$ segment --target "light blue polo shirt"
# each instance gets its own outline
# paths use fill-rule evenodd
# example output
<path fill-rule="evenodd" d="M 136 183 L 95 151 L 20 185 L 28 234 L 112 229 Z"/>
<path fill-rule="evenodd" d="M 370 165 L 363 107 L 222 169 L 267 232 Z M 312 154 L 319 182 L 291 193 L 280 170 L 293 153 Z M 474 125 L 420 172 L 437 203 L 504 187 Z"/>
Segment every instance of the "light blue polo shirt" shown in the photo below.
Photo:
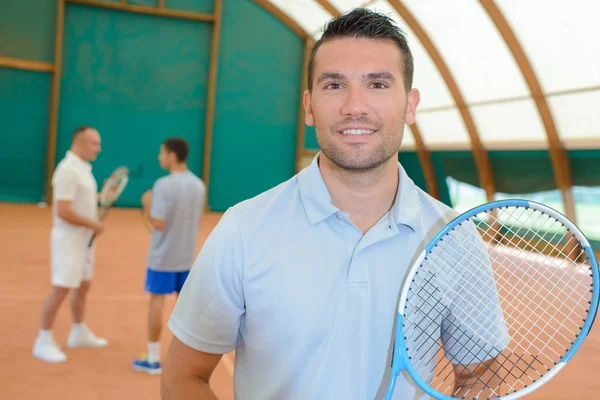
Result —
<path fill-rule="evenodd" d="M 407 269 L 427 243 L 443 226 L 457 215 L 455 211 L 436 200 L 417 187 L 398 163 L 399 188 L 393 208 L 363 236 L 346 215 L 334 206 L 320 172 L 317 155 L 311 165 L 289 180 L 268 191 L 228 209 L 203 246 L 181 293 L 168 325 L 175 336 L 194 349 L 211 353 L 226 353 L 236 349 L 234 382 L 236 399 L 267 400 L 368 399 L 383 398 L 388 384 L 398 297 Z M 393 399 L 411 399 L 421 397 L 413 385 L 399 375 Z"/>

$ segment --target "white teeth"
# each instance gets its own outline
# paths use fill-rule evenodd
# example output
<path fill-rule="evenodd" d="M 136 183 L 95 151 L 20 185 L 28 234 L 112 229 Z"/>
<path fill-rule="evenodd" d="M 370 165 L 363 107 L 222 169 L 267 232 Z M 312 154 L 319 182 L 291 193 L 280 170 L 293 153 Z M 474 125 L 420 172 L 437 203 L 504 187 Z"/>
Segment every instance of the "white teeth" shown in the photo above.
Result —
<path fill-rule="evenodd" d="M 375 131 L 371 130 L 359 129 L 347 129 L 349 130 L 344 130 L 343 129 L 342 134 L 347 135 L 352 135 L 367 134 L 371 134 Z"/>

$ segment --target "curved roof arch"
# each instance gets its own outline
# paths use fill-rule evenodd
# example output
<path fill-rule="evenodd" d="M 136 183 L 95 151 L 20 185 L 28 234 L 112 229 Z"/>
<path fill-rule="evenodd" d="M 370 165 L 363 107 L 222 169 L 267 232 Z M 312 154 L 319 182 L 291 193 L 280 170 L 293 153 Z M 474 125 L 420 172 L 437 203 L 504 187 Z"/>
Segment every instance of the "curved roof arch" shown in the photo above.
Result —
<path fill-rule="evenodd" d="M 417 116 L 418 127 L 405 143 L 405 149 L 450 150 L 473 150 L 483 188 L 492 193 L 494 186 L 486 154 L 487 150 L 517 150 L 540 149 L 549 151 L 557 184 L 563 195 L 567 213 L 572 215 L 570 187 L 572 179 L 566 150 L 600 148 L 600 114 L 597 110 L 600 99 L 600 70 L 595 46 L 597 33 L 594 25 L 600 12 L 600 3 L 583 0 L 531 0 L 527 2 L 516 0 L 466 0 L 425 2 L 418 0 L 254 0 L 275 6 L 288 18 L 294 21 L 315 41 L 320 37 L 324 24 L 335 15 L 360 7 L 367 7 L 390 15 L 407 34 L 415 60 L 415 85 L 421 92 L 421 103 Z M 413 138 L 415 132 L 421 137 Z"/>
<path fill-rule="evenodd" d="M 319 38 L 324 24 L 338 12 L 345 12 L 360 6 L 390 14 L 406 32 L 415 55 L 415 86 L 421 90 L 420 125 L 424 142 L 431 149 L 471 149 L 468 131 L 460 115 L 460 109 L 442 75 L 418 37 L 398 12 L 399 7 L 409 12 L 419 24 L 444 61 L 470 113 L 484 149 L 549 149 L 547 117 L 540 115 L 539 96 L 544 97 L 548 111 L 543 113 L 553 116 L 557 140 L 565 148 L 600 148 L 599 116 L 595 110 L 600 100 L 600 76 L 594 44 L 596 15 L 600 15 L 600 3 L 583 0 L 533 0 L 526 2 L 515 0 L 466 0 L 425 2 L 416 0 L 254 0 L 273 6 L 315 40 Z M 529 63 L 531 72 L 539 83 L 539 92 L 533 91 L 525 73 L 489 12 L 490 5 L 500 12 Z M 577 119 L 572 114 L 578 110 Z"/>

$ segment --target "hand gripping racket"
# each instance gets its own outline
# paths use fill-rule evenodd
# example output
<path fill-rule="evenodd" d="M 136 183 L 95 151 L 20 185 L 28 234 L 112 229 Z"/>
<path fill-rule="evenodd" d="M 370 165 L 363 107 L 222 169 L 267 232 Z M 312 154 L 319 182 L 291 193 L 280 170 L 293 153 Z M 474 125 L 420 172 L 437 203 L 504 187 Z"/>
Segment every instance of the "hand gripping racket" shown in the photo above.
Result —
<path fill-rule="evenodd" d="M 556 211 L 542 204 L 520 200 L 502 200 L 479 206 L 459 216 L 447 225 L 428 245 L 410 269 L 401 291 L 396 326 L 391 376 L 385 400 L 392 398 L 397 377 L 403 371 L 425 393 L 435 399 L 517 399 L 537 390 L 561 370 L 579 349 L 590 330 L 596 315 L 599 296 L 599 280 L 597 260 L 587 239 L 573 223 Z"/>
<path fill-rule="evenodd" d="M 118 199 L 124 190 L 128 182 L 129 171 L 127 167 L 121 166 L 113 171 L 109 177 L 105 182 L 101 191 L 99 199 L 99 208 L 98 215 L 100 220 L 103 220 L 108 210 Z M 95 233 L 90 240 L 88 247 L 91 247 L 95 238 Z"/>

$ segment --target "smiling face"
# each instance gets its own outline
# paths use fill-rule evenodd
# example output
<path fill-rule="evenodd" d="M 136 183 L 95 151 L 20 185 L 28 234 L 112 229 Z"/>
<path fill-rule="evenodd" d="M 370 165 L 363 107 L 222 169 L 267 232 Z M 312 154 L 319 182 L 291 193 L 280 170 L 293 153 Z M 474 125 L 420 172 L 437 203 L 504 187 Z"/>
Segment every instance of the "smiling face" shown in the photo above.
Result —
<path fill-rule="evenodd" d="M 315 126 L 317 140 L 323 155 L 340 168 L 347 170 L 372 170 L 391 160 L 396 163 L 396 156 L 402 141 L 404 124 L 412 124 L 415 120 L 415 114 L 419 99 L 419 93 L 415 88 L 407 93 L 404 85 L 402 53 L 393 41 L 358 38 L 340 38 L 323 43 L 315 55 L 312 91 L 304 93 L 304 103 L 307 125 Z"/>

